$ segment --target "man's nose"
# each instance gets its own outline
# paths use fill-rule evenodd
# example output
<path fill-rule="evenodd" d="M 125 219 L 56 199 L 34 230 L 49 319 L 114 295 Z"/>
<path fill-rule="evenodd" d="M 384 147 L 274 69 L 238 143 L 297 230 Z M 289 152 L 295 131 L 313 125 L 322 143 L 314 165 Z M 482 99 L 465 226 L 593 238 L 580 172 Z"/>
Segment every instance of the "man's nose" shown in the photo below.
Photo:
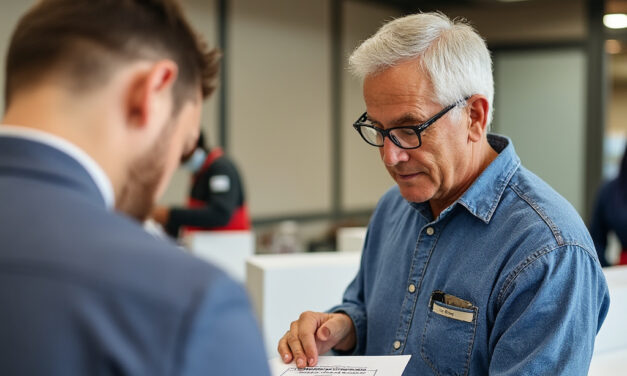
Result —
<path fill-rule="evenodd" d="M 384 137 L 383 145 L 380 149 L 381 156 L 383 161 L 386 166 L 391 167 L 396 165 L 401 162 L 405 162 L 409 160 L 409 155 L 406 150 L 399 147 L 392 142 L 389 137 Z"/>

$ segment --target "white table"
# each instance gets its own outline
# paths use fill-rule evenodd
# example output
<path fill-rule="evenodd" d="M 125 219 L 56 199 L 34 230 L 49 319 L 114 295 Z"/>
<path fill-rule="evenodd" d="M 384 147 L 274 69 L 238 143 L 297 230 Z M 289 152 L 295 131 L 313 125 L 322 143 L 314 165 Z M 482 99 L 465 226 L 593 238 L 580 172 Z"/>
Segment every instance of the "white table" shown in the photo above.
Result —
<path fill-rule="evenodd" d="M 337 250 L 340 252 L 357 252 L 361 253 L 363 248 L 364 243 L 367 231 L 367 227 L 342 227 L 337 230 L 337 235 L 336 239 L 337 245 Z"/>
<path fill-rule="evenodd" d="M 603 325 L 596 338 L 594 352 L 591 363 L 589 375 L 593 376 L 610 375 L 627 375 L 627 266 L 617 266 L 603 269 L 608 285 L 610 293 L 610 307 Z"/>
<path fill-rule="evenodd" d="M 196 231 L 185 235 L 181 241 L 190 251 L 190 252 L 198 257 L 214 264 L 226 271 L 233 278 L 243 284 L 246 278 L 246 260 L 255 254 L 255 237 L 253 232 L 249 231 Z"/>
<path fill-rule="evenodd" d="M 289 328 L 290 323 L 298 318 L 301 313 L 308 310 L 317 311 L 325 311 L 333 306 L 341 303 L 344 290 L 354 278 L 359 267 L 360 253 L 352 253 L 327 252 L 319 253 L 268 255 L 258 255 L 249 259 L 247 265 L 247 287 L 260 322 L 266 345 L 266 350 L 270 356 L 276 353 L 277 342 Z"/>

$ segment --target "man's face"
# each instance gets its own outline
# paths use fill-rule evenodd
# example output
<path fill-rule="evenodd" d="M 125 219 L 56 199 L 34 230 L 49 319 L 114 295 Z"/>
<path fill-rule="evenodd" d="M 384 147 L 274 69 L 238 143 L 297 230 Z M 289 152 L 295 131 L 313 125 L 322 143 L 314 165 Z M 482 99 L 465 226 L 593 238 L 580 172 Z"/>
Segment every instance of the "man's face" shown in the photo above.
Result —
<path fill-rule="evenodd" d="M 468 155 L 472 147 L 468 139 L 468 128 L 469 118 L 464 114 L 458 117 L 459 121 L 453 121 L 457 118 L 451 115 L 453 110 L 434 123 L 421 134 L 422 146 L 416 149 L 401 149 L 385 137 L 384 146 L 379 148 L 382 159 L 389 173 L 399 186 L 401 195 L 410 202 L 423 202 L 434 200 L 445 202 L 449 200 L 453 201 L 464 191 L 463 182 L 468 179 L 469 169 Z M 420 70 L 418 60 L 412 60 L 367 77 L 364 81 L 364 96 L 369 118 L 378 126 L 385 129 L 392 127 L 421 124 L 443 109 L 442 105 L 435 103 L 432 85 L 428 76 Z"/>
<path fill-rule="evenodd" d="M 129 176 L 120 196 L 117 200 L 117 209 L 141 221 L 147 220 L 155 203 L 165 190 L 175 170 L 178 166 L 183 155 L 195 147 L 199 131 L 199 125 L 202 103 L 199 93 L 195 101 L 188 101 L 184 103 L 182 108 L 177 116 L 166 121 L 159 136 L 152 148 L 134 162 L 130 168 Z"/>

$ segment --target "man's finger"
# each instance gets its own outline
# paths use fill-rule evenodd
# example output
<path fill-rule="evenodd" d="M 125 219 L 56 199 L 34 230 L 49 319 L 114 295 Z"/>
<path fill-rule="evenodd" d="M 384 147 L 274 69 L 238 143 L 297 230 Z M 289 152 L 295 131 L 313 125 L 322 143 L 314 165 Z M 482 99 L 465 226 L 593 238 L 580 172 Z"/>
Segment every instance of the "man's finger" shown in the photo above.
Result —
<path fill-rule="evenodd" d="M 294 359 L 298 368 L 306 368 L 307 364 L 306 356 L 302 346 L 299 338 L 297 334 L 298 332 L 297 328 L 295 328 L 296 322 L 292 323 L 292 327 L 286 335 L 288 345 L 292 353 Z"/>
<path fill-rule="evenodd" d="M 334 348 L 347 351 L 354 348 L 356 339 L 352 319 L 347 315 L 343 313 L 333 313 L 331 317 L 324 322 L 316 332 L 316 336 L 318 340 L 319 350 L 321 353 L 330 349 Z"/>
<path fill-rule="evenodd" d="M 350 328 L 347 327 L 348 322 L 340 315 L 335 315 L 325 322 L 317 331 L 316 335 L 319 340 L 326 342 L 328 341 L 334 344 L 342 340 L 348 333 Z"/>
<path fill-rule="evenodd" d="M 289 330 L 280 340 L 278 346 L 278 352 L 284 362 L 287 363 L 291 362 L 291 361 L 293 357 L 292 353 L 287 342 L 287 335 L 289 334 Z"/>
<path fill-rule="evenodd" d="M 314 366 L 317 362 L 318 355 L 318 351 L 315 338 L 313 333 L 307 332 L 305 333 L 301 332 L 299 338 L 304 350 L 307 361 L 308 366 Z"/>

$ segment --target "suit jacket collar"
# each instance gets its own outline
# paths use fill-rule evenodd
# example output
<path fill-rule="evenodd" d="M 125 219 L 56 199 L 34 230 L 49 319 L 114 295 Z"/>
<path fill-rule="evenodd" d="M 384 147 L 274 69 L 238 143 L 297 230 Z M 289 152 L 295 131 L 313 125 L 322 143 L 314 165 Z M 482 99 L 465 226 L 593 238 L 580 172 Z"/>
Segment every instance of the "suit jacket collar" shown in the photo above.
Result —
<path fill-rule="evenodd" d="M 12 175 L 30 179 L 39 180 L 46 184 L 60 185 L 68 189 L 76 190 L 78 194 L 87 195 L 90 201 L 99 202 L 104 208 L 110 208 L 101 190 L 83 164 L 68 154 L 49 145 L 24 138 L 5 135 L 0 135 L 0 177 Z"/>

